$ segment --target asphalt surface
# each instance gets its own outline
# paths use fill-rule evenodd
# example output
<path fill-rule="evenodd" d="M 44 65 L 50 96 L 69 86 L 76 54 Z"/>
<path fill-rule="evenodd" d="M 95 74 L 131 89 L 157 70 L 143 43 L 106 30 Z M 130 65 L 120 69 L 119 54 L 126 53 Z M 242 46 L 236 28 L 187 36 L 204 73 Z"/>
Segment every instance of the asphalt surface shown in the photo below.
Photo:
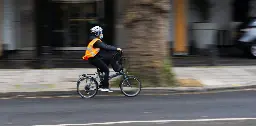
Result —
<path fill-rule="evenodd" d="M 123 124 L 119 125 L 121 124 L 115 124 L 110 126 L 157 126 L 155 125 L 160 126 L 255 126 L 256 122 L 256 121 L 252 121 L 250 120 L 248 121 L 220 121 L 204 122 L 179 122 L 163 123 L 145 123 Z"/>
<path fill-rule="evenodd" d="M 253 91 L 243 91 L 229 92 L 215 93 L 193 94 L 180 94 L 164 96 L 140 96 L 133 98 L 129 98 L 122 96 L 118 96 L 96 97 L 92 99 L 82 99 L 77 97 L 63 98 L 48 98 L 32 99 L 28 98 L 24 99 L 12 99 L 0 100 L 0 125 L 5 126 L 21 126 L 44 125 L 71 124 L 77 124 L 100 123 L 122 121 L 141 121 L 164 120 L 184 120 L 205 119 L 228 118 L 256 118 L 256 111 L 255 107 L 256 103 L 256 92 L 252 90 Z M 110 124 L 114 126 L 153 126 L 157 125 L 164 126 L 222 126 L 256 126 L 256 119 L 252 120 L 236 120 L 216 121 L 204 122 L 206 121 L 190 122 L 183 121 L 175 122 L 170 122 L 166 121 L 154 122 L 128 123 Z"/>

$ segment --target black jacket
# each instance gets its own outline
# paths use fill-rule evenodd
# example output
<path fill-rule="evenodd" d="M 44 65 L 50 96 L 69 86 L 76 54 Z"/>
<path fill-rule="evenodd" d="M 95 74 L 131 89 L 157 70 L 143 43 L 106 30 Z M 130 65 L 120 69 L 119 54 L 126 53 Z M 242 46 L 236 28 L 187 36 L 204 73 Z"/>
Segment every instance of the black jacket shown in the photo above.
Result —
<path fill-rule="evenodd" d="M 95 48 L 100 48 L 100 52 L 95 56 L 98 57 L 102 57 L 106 58 L 110 56 L 109 53 L 110 55 L 109 51 L 115 51 L 118 49 L 116 47 L 109 45 L 108 45 L 103 42 L 100 42 L 99 40 L 92 46 Z M 90 41 L 92 40 L 97 37 L 94 36 L 90 36 L 89 42 Z"/>

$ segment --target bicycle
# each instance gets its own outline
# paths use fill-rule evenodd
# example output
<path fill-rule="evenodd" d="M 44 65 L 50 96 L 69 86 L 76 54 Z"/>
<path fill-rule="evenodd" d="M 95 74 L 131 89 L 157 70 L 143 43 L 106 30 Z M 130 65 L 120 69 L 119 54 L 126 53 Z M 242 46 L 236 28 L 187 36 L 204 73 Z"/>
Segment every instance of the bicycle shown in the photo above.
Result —
<path fill-rule="evenodd" d="M 114 74 L 109 76 L 109 81 L 114 78 L 120 76 L 122 76 L 122 79 L 120 85 L 119 83 L 119 87 L 121 91 L 125 96 L 130 97 L 134 97 L 138 95 L 140 93 L 141 89 L 141 83 L 138 78 L 132 75 L 129 75 L 127 71 L 126 73 L 124 69 L 123 63 L 125 59 L 122 51 L 118 52 L 114 54 L 112 58 L 115 59 L 119 56 L 120 56 L 119 60 L 117 61 L 121 66 L 122 69 Z M 101 72 L 99 68 L 97 68 L 97 72 L 94 74 L 84 74 L 80 75 L 78 80 L 77 83 L 77 93 L 83 98 L 93 98 L 98 92 L 99 86 L 100 88 L 99 82 L 101 83 L 103 80 L 103 76 L 104 78 L 103 72 Z M 138 87 L 136 88 L 138 88 L 134 93 L 130 94 L 127 94 L 129 93 L 124 90 L 126 89 L 125 86 L 132 88 L 135 83 L 131 83 L 132 80 L 135 80 Z M 80 88 L 81 83 L 85 81 L 86 83 L 89 82 L 89 84 L 85 85 Z M 85 92 L 85 94 L 82 93 L 82 91 Z M 92 91 L 93 91 L 93 93 L 89 92 Z M 97 77 L 92 77 L 95 76 Z M 82 90 L 80 89 L 82 88 Z M 97 81 L 98 80 L 100 81 Z"/>

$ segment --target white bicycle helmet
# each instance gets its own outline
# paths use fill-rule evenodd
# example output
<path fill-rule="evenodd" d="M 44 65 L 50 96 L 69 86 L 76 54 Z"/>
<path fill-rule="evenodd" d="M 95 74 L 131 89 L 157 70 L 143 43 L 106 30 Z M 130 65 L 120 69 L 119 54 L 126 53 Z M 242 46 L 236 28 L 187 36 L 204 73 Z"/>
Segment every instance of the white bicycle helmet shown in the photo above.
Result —
<path fill-rule="evenodd" d="M 102 28 L 98 26 L 94 26 L 94 27 L 90 29 L 91 33 L 92 33 L 96 34 L 94 35 L 98 37 L 99 35 L 101 39 L 102 37 L 103 39 L 103 29 Z"/>

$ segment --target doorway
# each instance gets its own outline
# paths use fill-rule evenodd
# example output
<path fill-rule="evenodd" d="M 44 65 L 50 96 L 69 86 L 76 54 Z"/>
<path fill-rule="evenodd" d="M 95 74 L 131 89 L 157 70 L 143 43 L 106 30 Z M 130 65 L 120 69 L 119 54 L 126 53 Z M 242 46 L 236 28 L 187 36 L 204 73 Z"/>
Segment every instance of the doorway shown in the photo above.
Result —
<path fill-rule="evenodd" d="M 109 44 L 114 44 L 114 24 L 115 24 L 114 20 L 114 16 L 115 0 L 93 0 L 82 2 L 62 2 L 62 0 L 36 0 L 35 4 L 36 18 L 36 35 L 37 47 L 41 46 L 46 45 L 53 47 L 58 50 L 58 49 L 63 50 L 84 50 L 84 47 L 87 45 L 90 31 L 90 27 L 91 28 L 96 25 L 103 27 L 104 31 L 104 36 L 103 41 Z"/>
<path fill-rule="evenodd" d="M 232 10 L 233 8 L 232 13 L 232 20 L 235 22 L 243 22 L 247 20 L 249 16 L 250 7 L 249 5 L 251 0 L 233 0 L 233 5 L 231 6 L 233 6 Z"/>
<path fill-rule="evenodd" d="M 89 36 L 88 36 L 90 31 L 89 30 L 93 25 L 97 25 L 100 24 L 100 17 L 105 17 L 101 15 L 99 15 L 97 6 L 100 4 L 94 1 L 95 2 L 77 3 L 72 3 L 56 2 L 52 2 L 52 24 L 53 22 L 52 32 L 54 37 L 53 38 L 52 46 L 55 47 L 85 47 L 87 43 Z M 104 6 L 101 6 L 100 9 L 104 8 Z"/>
<path fill-rule="evenodd" d="M 61 49 L 70 48 L 80 50 L 84 50 L 84 48 L 88 43 L 90 31 L 90 27 L 91 28 L 96 25 L 101 26 L 104 30 L 104 36 L 103 41 L 108 44 L 114 44 L 114 36 L 115 34 L 114 29 L 115 19 L 114 14 L 115 0 L 99 0 L 91 1 L 76 3 L 60 2 L 56 2 L 52 1 L 52 27 L 53 38 L 52 47 L 65 47 Z"/>

